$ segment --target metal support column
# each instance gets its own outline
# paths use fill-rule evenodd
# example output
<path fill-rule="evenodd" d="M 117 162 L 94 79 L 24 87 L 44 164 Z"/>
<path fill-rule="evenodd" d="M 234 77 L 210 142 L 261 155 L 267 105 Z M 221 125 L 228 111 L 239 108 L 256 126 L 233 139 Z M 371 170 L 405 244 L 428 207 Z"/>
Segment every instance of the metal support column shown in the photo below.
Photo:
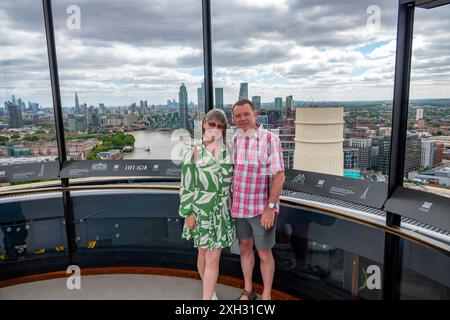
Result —
<path fill-rule="evenodd" d="M 204 74 L 205 96 L 205 114 L 214 107 L 213 87 L 212 60 L 211 32 L 211 4 L 210 0 L 202 0 L 202 9 L 203 31 L 203 48 Z"/>
<path fill-rule="evenodd" d="M 397 42 L 394 87 L 392 126 L 388 194 L 388 198 L 392 196 L 396 188 L 403 186 L 405 158 L 406 152 L 406 143 L 410 80 L 412 47 L 413 33 L 414 11 L 414 3 L 403 3 L 399 0 L 398 15 Z M 383 299 L 388 300 L 395 300 L 400 298 L 400 290 L 402 245 L 400 237 L 386 233 L 385 240 L 383 290 Z M 393 227 L 399 227 L 401 222 L 401 216 L 393 213 L 387 212 L 386 225 Z"/>
<path fill-rule="evenodd" d="M 55 42 L 52 8 L 51 0 L 43 0 L 43 6 L 45 27 L 47 42 L 50 75 L 52 91 L 52 97 L 54 109 L 55 125 L 56 136 L 57 142 L 60 171 L 67 159 L 66 152 L 63 119 L 63 115 L 60 92 L 57 60 Z M 73 208 L 69 191 L 63 191 L 63 201 L 65 222 L 68 248 L 70 263 L 73 264 L 73 255 L 76 249 L 75 237 Z M 65 188 L 69 186 L 69 179 L 62 177 L 61 182 L 62 187 Z"/>

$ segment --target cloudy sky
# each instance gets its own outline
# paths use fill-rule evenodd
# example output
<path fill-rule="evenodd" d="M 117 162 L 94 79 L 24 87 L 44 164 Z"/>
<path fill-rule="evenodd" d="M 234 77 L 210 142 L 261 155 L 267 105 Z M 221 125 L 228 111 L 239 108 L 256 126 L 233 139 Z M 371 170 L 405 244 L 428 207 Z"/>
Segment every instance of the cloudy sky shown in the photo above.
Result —
<path fill-rule="evenodd" d="M 233 103 L 238 97 L 240 82 L 249 82 L 249 95 L 262 95 L 262 102 L 271 102 L 278 96 L 293 95 L 295 100 L 392 100 L 397 10 L 396 0 L 296 0 L 212 0 L 212 17 L 214 85 L 224 88 L 225 103 Z M 111 0 L 53 0 L 53 9 L 63 106 L 74 106 L 74 91 L 78 92 L 80 101 L 90 104 L 125 105 L 147 99 L 151 104 L 165 103 L 169 99 L 178 99 L 178 90 L 182 81 L 186 84 L 190 101 L 197 102 L 197 90 L 203 78 L 201 0 L 137 0 L 133 1 Z M 30 100 L 51 106 L 51 96 L 41 2 L 36 0 L 0 1 L 0 96 L 2 104 L 12 93 L 26 101 Z M 432 10 L 416 9 L 416 13 L 411 91 L 411 98 L 450 97 L 450 6 Z M 73 4 L 80 8 L 80 28 L 71 28 L 74 16 L 66 11 Z"/>

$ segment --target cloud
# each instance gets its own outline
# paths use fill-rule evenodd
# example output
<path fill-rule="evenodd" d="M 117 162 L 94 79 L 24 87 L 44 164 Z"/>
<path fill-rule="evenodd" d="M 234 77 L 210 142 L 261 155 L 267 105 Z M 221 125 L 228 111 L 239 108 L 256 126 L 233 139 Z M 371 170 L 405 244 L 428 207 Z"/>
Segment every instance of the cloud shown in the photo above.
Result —
<path fill-rule="evenodd" d="M 212 23 L 214 84 L 224 88 L 225 103 L 233 103 L 237 98 L 240 82 L 249 82 L 249 95 L 262 95 L 263 102 L 272 101 L 276 96 L 294 95 L 294 99 L 301 100 L 312 98 L 317 100 L 392 99 L 396 41 L 397 4 L 390 0 L 379 0 L 376 4 L 380 9 L 380 28 L 375 31 L 367 26 L 368 17 L 367 8 L 375 3 L 370 0 L 355 1 L 351 0 L 214 0 L 212 4 Z M 131 1 L 111 0 L 53 0 L 54 20 L 63 105 L 73 105 L 74 90 L 89 104 L 128 104 L 145 98 L 153 103 L 164 103 L 168 99 L 177 98 L 181 81 L 186 83 L 190 100 L 197 101 L 196 89 L 202 81 L 203 55 L 201 11 L 201 2 L 196 0 L 170 0 L 166 1 L 140 0 Z M 0 8 L 0 69 L 1 97 L 6 100 L 13 93 L 25 99 L 51 105 L 46 47 L 41 2 L 33 0 L 1 1 Z M 448 85 L 448 72 L 450 45 L 450 23 L 449 18 L 450 6 L 430 10 L 416 9 L 412 74 L 412 91 L 422 84 L 427 87 L 426 97 L 433 95 L 433 84 L 439 88 L 439 95 Z M 77 4 L 81 10 L 81 30 L 71 30 L 66 27 L 67 6 Z M 416 96 L 426 93 L 418 89 Z"/>

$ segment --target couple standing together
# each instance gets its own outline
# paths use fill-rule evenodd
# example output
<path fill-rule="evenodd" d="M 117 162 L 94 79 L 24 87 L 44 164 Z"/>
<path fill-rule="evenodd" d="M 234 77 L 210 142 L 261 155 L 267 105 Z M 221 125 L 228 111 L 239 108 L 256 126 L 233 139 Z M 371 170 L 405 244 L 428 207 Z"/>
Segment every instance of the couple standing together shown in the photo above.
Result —
<path fill-rule="evenodd" d="M 275 266 L 272 249 L 275 243 L 275 231 L 276 216 L 279 211 L 279 196 L 285 179 L 282 152 L 279 138 L 271 132 L 256 124 L 257 111 L 251 101 L 244 99 L 235 103 L 232 108 L 233 119 L 238 129 L 236 134 L 231 138 L 231 144 L 227 143 L 226 135 L 227 121 L 225 113 L 219 109 L 213 109 L 206 114 L 202 122 L 202 142 L 188 147 L 183 158 L 180 191 L 180 201 L 179 214 L 186 219 L 181 238 L 194 240 L 194 246 L 198 249 L 197 266 L 203 285 L 203 300 L 217 299 L 215 289 L 219 272 L 219 262 L 222 249 L 232 246 L 237 236 L 239 247 L 242 271 L 244 276 L 245 287 L 238 300 L 253 300 L 257 298 L 252 283 L 252 275 L 255 262 L 253 247 L 255 246 L 260 260 L 260 269 L 264 285 L 262 299 L 270 300 Z"/>

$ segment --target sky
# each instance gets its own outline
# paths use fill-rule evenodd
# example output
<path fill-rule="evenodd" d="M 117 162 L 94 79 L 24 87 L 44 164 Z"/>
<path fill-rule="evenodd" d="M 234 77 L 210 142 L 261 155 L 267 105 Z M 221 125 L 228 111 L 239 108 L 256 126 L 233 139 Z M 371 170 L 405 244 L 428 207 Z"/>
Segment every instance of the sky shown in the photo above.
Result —
<path fill-rule="evenodd" d="M 212 0 L 212 37 L 214 86 L 224 87 L 224 102 L 229 105 L 237 100 L 240 82 L 249 82 L 249 96 L 260 95 L 263 102 L 273 102 L 275 97 L 293 96 L 295 100 L 309 101 L 372 100 L 392 100 L 396 41 L 397 0 L 338 0 Z M 97 106 L 100 102 L 108 106 L 130 104 L 145 99 L 151 104 L 165 104 L 168 99 L 177 99 L 181 82 L 187 85 L 189 101 L 197 102 L 197 90 L 203 79 L 201 0 L 137 0 L 133 1 L 111 0 L 53 0 L 53 11 L 62 102 L 63 106 L 74 106 L 74 95 L 76 90 L 81 103 Z M 0 1 L 0 96 L 2 104 L 12 95 L 47 106 L 52 106 L 45 34 L 41 1 L 33 0 Z M 415 14 L 414 44 L 412 65 L 411 98 L 450 98 L 450 5 L 436 9 L 428 10 L 417 8 Z M 79 8 L 80 16 L 70 10 L 74 4 Z"/>

